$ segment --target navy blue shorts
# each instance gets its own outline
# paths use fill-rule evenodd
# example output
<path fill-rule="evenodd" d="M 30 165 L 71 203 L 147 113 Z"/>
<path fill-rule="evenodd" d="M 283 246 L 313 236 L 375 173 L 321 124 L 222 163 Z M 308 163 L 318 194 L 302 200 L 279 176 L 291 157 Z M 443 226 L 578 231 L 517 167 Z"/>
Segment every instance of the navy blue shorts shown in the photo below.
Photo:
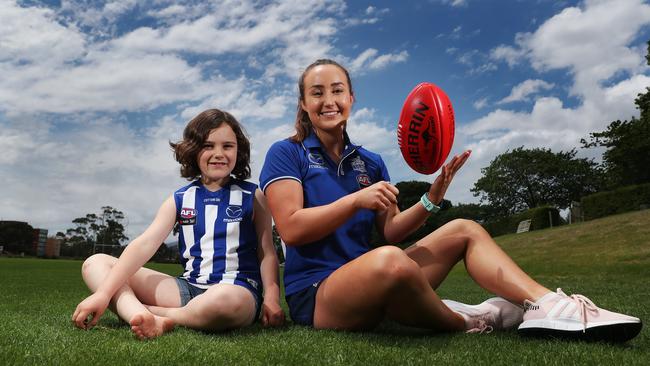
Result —
<path fill-rule="evenodd" d="M 306 326 L 313 326 L 313 321 L 316 301 L 316 297 L 321 281 L 320 281 L 304 289 L 285 297 L 290 311 L 290 316 L 294 323 Z"/>
<path fill-rule="evenodd" d="M 204 293 L 208 289 L 203 289 L 195 286 L 189 283 L 185 278 L 181 277 L 176 277 L 176 282 L 178 286 L 180 294 L 181 307 L 186 305 L 190 300 Z M 247 289 L 253 295 L 256 305 L 256 313 L 254 319 L 258 319 L 261 310 L 261 306 L 263 298 L 259 292 L 253 289 L 246 286 L 240 286 Z"/>

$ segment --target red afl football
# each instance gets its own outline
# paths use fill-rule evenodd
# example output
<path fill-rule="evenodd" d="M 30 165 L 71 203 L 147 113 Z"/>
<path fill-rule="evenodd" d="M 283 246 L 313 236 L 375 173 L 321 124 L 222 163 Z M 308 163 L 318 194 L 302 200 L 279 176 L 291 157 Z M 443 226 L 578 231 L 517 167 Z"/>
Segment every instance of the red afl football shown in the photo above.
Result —
<path fill-rule="evenodd" d="M 405 101 L 400 116 L 397 131 L 398 142 L 403 157 L 409 166 L 417 172 L 423 174 L 431 174 L 437 171 L 444 163 L 453 145 L 455 126 L 453 107 L 446 93 L 434 84 L 425 82 L 419 84 L 410 92 Z"/>

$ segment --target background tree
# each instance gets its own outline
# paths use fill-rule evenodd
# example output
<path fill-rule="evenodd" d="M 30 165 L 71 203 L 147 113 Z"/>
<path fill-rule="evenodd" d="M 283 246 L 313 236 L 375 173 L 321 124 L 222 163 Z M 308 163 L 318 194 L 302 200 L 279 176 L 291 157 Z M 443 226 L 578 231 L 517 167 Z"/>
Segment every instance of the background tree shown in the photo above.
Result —
<path fill-rule="evenodd" d="M 14 221 L 0 221 L 0 246 L 4 247 L 3 251 L 13 254 L 18 254 L 22 253 L 29 254 L 35 254 L 33 251 L 32 245 L 34 238 L 34 228 L 30 225 L 24 222 Z"/>
<path fill-rule="evenodd" d="M 631 121 L 614 121 L 610 123 L 605 131 L 590 133 L 588 141 L 582 138 L 581 142 L 585 148 L 598 147 L 605 147 L 607 151 L 603 152 L 603 161 L 602 165 L 606 174 L 606 187 L 611 190 L 621 186 L 641 184 L 650 182 L 650 88 L 646 87 L 646 92 L 638 94 L 635 103 L 640 112 L 640 118 L 632 117 Z M 650 40 L 646 60 L 650 66 Z"/>
<path fill-rule="evenodd" d="M 151 261 L 162 263 L 179 263 L 179 258 L 178 245 L 177 243 L 173 244 L 162 243 L 161 245 L 151 259 Z"/>
<path fill-rule="evenodd" d="M 125 217 L 122 212 L 109 206 L 103 206 L 101 214 L 90 213 L 85 215 L 84 217 L 76 218 L 72 221 L 75 226 L 66 230 L 65 241 L 65 251 L 66 255 L 76 257 L 87 257 L 95 252 L 108 252 L 113 255 L 119 255 L 121 245 L 129 239 L 125 234 Z"/>
<path fill-rule="evenodd" d="M 571 201 L 578 200 L 585 195 L 596 192 L 601 188 L 602 174 L 593 159 L 575 158 L 576 153 L 575 149 L 565 152 L 554 153 L 549 149 L 540 148 L 526 149 L 522 146 L 498 156 L 487 167 L 481 169 L 483 176 L 476 182 L 471 190 L 475 196 L 480 198 L 481 203 L 486 203 L 493 208 L 495 214 L 509 215 L 528 209 L 546 205 L 551 205 L 561 209 L 569 207 Z"/>
<path fill-rule="evenodd" d="M 125 228 L 124 224 L 125 218 L 124 214 L 120 211 L 109 206 L 104 206 L 102 209 L 102 214 L 98 216 L 97 231 L 97 243 L 107 245 L 120 246 L 128 240 L 128 238 L 125 234 Z"/>

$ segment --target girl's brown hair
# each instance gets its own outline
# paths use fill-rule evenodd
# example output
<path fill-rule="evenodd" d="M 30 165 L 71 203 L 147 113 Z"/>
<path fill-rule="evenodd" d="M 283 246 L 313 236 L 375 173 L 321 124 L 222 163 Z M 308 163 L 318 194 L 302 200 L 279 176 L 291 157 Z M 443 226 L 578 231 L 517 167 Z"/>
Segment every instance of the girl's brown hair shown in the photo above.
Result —
<path fill-rule="evenodd" d="M 308 72 L 315 67 L 321 65 L 333 65 L 341 69 L 345 74 L 349 88 L 350 95 L 353 95 L 351 80 L 348 71 L 340 64 L 330 59 L 319 59 L 306 68 L 301 75 L 298 82 L 299 92 L 299 97 L 297 107 L 297 114 L 295 124 L 296 133 L 289 138 L 295 142 L 302 142 L 309 135 L 311 128 L 311 122 L 307 112 L 302 109 L 301 104 L 304 100 L 305 96 L 305 89 L 304 80 Z"/>
<path fill-rule="evenodd" d="M 240 123 L 229 113 L 216 109 L 209 109 L 202 112 L 191 120 L 184 130 L 182 140 L 175 143 L 169 143 L 174 153 L 175 158 L 181 165 L 180 170 L 181 176 L 191 181 L 200 177 L 201 173 L 197 160 L 204 143 L 212 130 L 219 127 L 224 123 L 231 127 L 236 136 L 237 144 L 237 158 L 234 169 L 231 174 L 237 178 L 243 180 L 249 178 L 251 174 L 250 163 L 250 144 Z"/>

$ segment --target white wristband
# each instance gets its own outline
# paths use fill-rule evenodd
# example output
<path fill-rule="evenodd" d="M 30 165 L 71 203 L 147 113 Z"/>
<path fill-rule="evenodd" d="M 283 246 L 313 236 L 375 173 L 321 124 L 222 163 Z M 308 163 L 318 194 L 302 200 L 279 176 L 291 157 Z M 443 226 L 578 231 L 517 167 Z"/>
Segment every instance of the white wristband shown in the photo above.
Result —
<path fill-rule="evenodd" d="M 435 213 L 439 211 L 441 207 L 431 202 L 428 197 L 428 194 L 425 192 L 422 196 L 420 202 L 428 212 L 433 213 Z"/>

